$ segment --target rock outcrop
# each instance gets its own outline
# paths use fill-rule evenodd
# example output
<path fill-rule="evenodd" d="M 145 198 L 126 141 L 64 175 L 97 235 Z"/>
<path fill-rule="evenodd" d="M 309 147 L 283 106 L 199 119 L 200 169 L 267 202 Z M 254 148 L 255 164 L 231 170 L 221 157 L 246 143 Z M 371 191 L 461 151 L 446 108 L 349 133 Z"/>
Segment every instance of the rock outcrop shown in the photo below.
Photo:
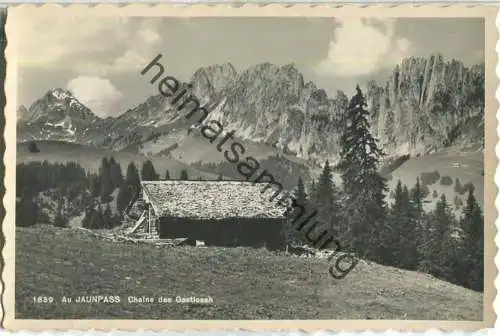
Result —
<path fill-rule="evenodd" d="M 391 76 L 384 85 L 379 86 L 373 82 L 369 83 L 366 95 L 372 113 L 373 129 L 382 144 L 388 152 L 402 154 L 424 154 L 450 146 L 484 148 L 484 65 L 478 65 L 467 69 L 461 62 L 454 60 L 446 62 L 441 55 L 434 55 L 429 58 L 408 58 L 395 68 Z"/>

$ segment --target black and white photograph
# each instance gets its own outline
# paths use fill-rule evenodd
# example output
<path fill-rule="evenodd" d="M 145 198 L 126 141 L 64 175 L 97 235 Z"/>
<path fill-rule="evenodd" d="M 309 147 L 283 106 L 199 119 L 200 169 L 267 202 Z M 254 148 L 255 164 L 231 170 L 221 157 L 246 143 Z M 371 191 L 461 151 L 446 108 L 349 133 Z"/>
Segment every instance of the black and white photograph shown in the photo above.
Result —
<path fill-rule="evenodd" d="M 15 223 L 11 227 L 15 240 L 15 320 L 358 320 L 483 321 L 486 289 L 494 286 L 485 282 L 485 263 L 493 265 L 493 251 L 485 262 L 485 226 L 494 231 L 494 169 L 485 165 L 485 148 L 494 148 L 485 135 L 486 65 L 486 28 L 485 17 L 396 17 L 331 15 L 327 17 L 229 16 L 64 15 L 61 7 L 57 15 L 43 15 L 31 8 L 29 19 L 9 28 L 10 12 L 7 16 L 7 50 L 15 54 L 15 83 L 15 147 Z M 493 107 L 488 122 L 496 124 Z M 485 223 L 485 206 L 492 215 Z M 491 195 L 484 196 L 487 182 Z"/>

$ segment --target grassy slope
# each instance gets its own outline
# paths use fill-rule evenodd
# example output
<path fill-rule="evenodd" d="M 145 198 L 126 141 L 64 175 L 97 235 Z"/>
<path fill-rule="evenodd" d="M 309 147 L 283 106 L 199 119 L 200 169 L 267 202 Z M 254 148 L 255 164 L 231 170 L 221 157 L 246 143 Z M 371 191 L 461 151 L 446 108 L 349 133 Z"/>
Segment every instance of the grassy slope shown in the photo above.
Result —
<path fill-rule="evenodd" d="M 458 177 L 462 185 L 468 182 L 472 182 L 475 187 L 475 195 L 481 207 L 484 209 L 484 176 L 481 175 L 484 165 L 484 156 L 482 152 L 463 152 L 449 150 L 437 153 L 422 157 L 416 157 L 409 160 L 392 172 L 393 179 L 389 182 L 389 188 L 394 189 L 398 179 L 410 187 L 414 186 L 417 177 L 423 172 L 431 172 L 437 170 L 441 176 L 450 176 L 453 180 L 452 186 L 442 186 L 438 180 L 435 184 L 429 186 L 430 194 L 427 199 L 433 201 L 427 205 L 428 208 L 434 208 L 434 204 L 437 199 L 432 199 L 432 192 L 437 189 L 438 195 L 445 194 L 450 204 L 452 204 L 456 194 L 454 190 L 455 179 Z M 467 194 L 460 196 L 465 205 Z M 454 166 L 454 163 L 461 163 L 460 167 Z"/>
<path fill-rule="evenodd" d="M 228 149 L 233 141 L 243 144 L 245 150 L 245 154 L 240 156 L 240 160 L 244 160 L 245 157 L 251 156 L 258 160 L 262 160 L 282 153 L 268 145 L 240 139 L 236 138 L 229 140 L 224 144 L 222 153 L 216 148 L 217 144 L 224 138 L 221 134 L 213 143 L 198 133 L 200 131 L 194 131 L 188 135 L 186 129 L 176 129 L 167 135 L 163 135 L 154 141 L 149 141 L 142 143 L 143 147 L 140 151 L 145 153 L 150 152 L 154 155 L 159 153 L 164 149 L 175 144 L 178 146 L 174 149 L 170 149 L 169 153 L 173 159 L 188 164 L 199 161 L 206 163 L 212 162 L 217 163 L 223 161 L 225 162 L 224 151 Z M 284 155 L 290 161 L 302 164 L 307 164 L 307 162 L 292 155 Z"/>
<path fill-rule="evenodd" d="M 27 143 L 18 144 L 17 153 L 17 163 L 47 160 L 53 162 L 68 162 L 70 161 L 77 162 L 84 168 L 97 172 L 103 158 L 107 156 L 112 156 L 121 164 L 123 174 L 125 174 L 127 166 L 132 160 L 140 170 L 143 161 L 148 158 L 142 155 L 124 152 L 113 152 L 98 148 L 63 142 L 49 141 L 41 141 L 36 143 L 40 150 L 39 153 L 29 153 Z M 209 173 L 201 172 L 195 169 L 191 168 L 187 165 L 170 159 L 157 157 L 150 158 L 161 178 L 163 178 L 167 168 L 171 177 L 175 178 L 179 176 L 182 169 L 187 169 L 189 177 L 203 177 L 209 179 L 217 178 L 217 175 Z"/>
<path fill-rule="evenodd" d="M 58 229 L 46 226 L 16 230 L 16 318 L 102 318 L 141 319 L 403 319 L 480 320 L 482 315 L 482 294 L 444 282 L 423 274 L 372 264 L 360 263 L 344 280 L 335 280 L 328 275 L 328 264 L 322 260 L 313 260 L 276 255 L 262 249 L 236 248 L 195 248 L 191 247 L 167 248 L 102 241 L 76 229 Z M 57 301 L 61 296 L 98 295 L 120 295 L 122 302 L 118 304 L 70 304 L 34 305 L 31 297 L 37 295 L 52 295 Z M 215 304 L 207 305 L 179 304 L 130 304 L 126 302 L 128 295 L 165 296 L 212 296 Z"/>

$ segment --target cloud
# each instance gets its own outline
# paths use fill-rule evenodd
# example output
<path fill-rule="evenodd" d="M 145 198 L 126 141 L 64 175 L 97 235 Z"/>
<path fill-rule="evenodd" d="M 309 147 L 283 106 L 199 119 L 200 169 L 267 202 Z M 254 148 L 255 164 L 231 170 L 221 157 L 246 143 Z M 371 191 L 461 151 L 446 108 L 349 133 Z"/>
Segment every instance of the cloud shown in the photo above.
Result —
<path fill-rule="evenodd" d="M 123 97 L 123 94 L 118 90 L 115 87 L 109 80 L 98 77 L 86 76 L 79 76 L 72 79 L 67 83 L 67 89 L 72 92 L 74 96 L 93 111 L 97 115 L 101 117 L 114 116 L 121 112 L 113 109 L 113 104 Z"/>
<path fill-rule="evenodd" d="M 327 57 L 319 62 L 315 67 L 316 73 L 344 77 L 368 75 L 382 68 L 392 67 L 396 64 L 400 62 L 403 57 L 411 54 L 415 50 L 410 40 L 403 38 L 396 37 L 394 33 L 394 19 L 381 20 L 343 19 L 340 22 L 342 26 L 336 29 L 334 40 L 330 41 Z"/>
<path fill-rule="evenodd" d="M 162 39 L 159 33 L 159 19 L 155 18 L 85 17 L 37 17 L 25 22 L 19 32 L 19 64 L 23 67 L 34 67 L 59 70 L 68 70 L 78 74 L 82 74 L 106 77 L 111 74 L 129 72 L 140 68 L 158 52 L 157 48 Z"/>

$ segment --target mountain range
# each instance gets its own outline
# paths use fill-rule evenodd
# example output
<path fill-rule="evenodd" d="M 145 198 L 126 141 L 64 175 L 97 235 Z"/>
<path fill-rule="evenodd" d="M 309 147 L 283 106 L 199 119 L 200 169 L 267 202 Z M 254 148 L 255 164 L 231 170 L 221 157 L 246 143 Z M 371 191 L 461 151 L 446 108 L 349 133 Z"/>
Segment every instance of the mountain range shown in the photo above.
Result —
<path fill-rule="evenodd" d="M 215 102 L 209 119 L 221 122 L 225 130 L 235 129 L 236 137 L 244 141 L 265 145 L 283 153 L 313 163 L 320 163 L 326 158 L 337 162 L 340 149 L 339 142 L 343 127 L 343 116 L 350 97 L 340 91 L 331 97 L 312 82 L 307 82 L 294 65 L 258 64 L 238 73 L 230 63 L 199 68 L 190 79 L 191 91 L 202 103 Z M 426 58 L 408 57 L 395 67 L 390 77 L 383 83 L 370 82 L 362 89 L 367 101 L 372 130 L 388 156 L 410 155 L 424 155 L 447 148 L 484 148 L 484 63 L 468 67 L 458 60 L 446 60 L 440 55 L 432 55 Z M 157 155 L 168 155 L 170 150 L 177 148 L 191 136 L 187 131 L 191 123 L 170 99 L 159 94 L 147 98 L 144 102 L 116 117 L 99 118 L 68 91 L 61 89 L 51 89 L 28 108 L 21 105 L 18 109 L 18 141 L 39 140 L 58 140 L 88 144 L 117 151 L 129 151 Z"/>

